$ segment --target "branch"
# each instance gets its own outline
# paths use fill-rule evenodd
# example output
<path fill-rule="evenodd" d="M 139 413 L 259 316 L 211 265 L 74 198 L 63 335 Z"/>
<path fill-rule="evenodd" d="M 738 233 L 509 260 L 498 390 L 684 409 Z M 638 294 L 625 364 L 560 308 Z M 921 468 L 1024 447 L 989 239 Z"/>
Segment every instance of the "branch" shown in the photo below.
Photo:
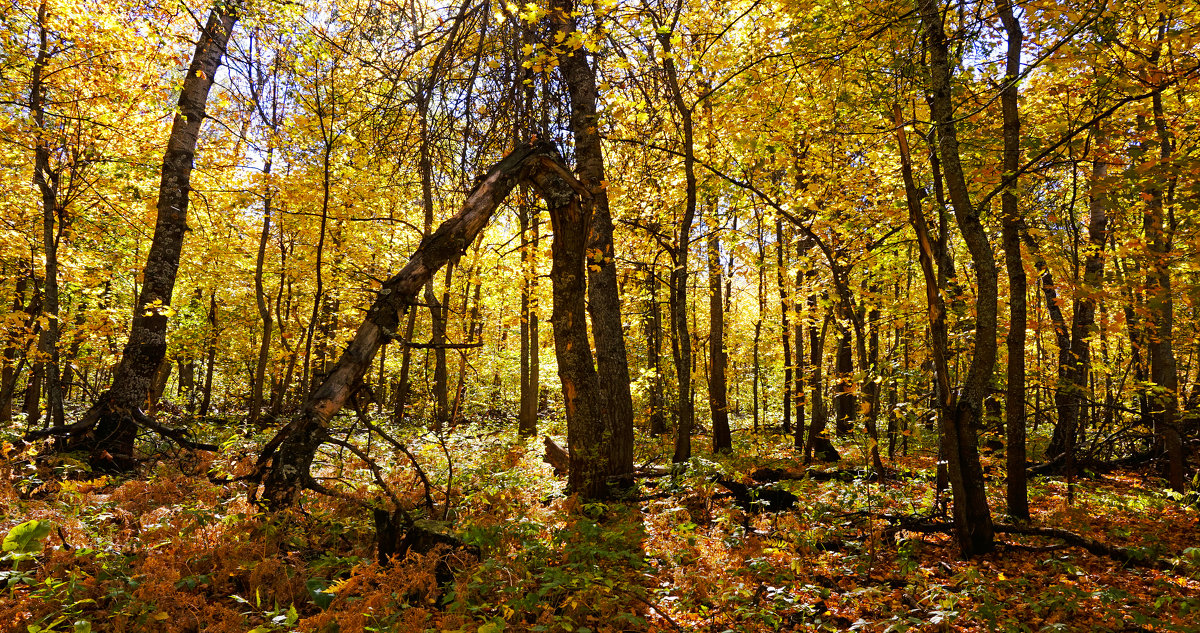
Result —
<path fill-rule="evenodd" d="M 139 424 L 152 430 L 186 448 L 216 452 L 220 449 L 216 445 L 196 442 L 188 438 L 190 432 L 185 428 L 172 428 L 155 421 L 139 409 L 135 408 L 130 412 L 133 419 Z"/>

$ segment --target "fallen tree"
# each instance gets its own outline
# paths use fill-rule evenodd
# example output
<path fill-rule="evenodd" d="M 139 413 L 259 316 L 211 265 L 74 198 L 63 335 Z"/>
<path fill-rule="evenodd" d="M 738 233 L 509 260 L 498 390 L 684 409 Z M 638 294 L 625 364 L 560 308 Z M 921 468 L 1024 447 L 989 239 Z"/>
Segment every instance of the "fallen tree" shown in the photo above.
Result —
<path fill-rule="evenodd" d="M 358 331 L 323 381 L 308 398 L 300 412 L 266 445 L 257 463 L 254 477 L 263 483 L 262 497 L 268 507 L 276 509 L 294 505 L 303 489 L 326 492 L 311 474 L 311 465 L 321 445 L 329 441 L 329 423 L 356 390 L 381 345 L 394 339 L 406 344 L 397 333 L 401 315 L 416 303 L 415 297 L 437 270 L 459 257 L 472 244 L 509 193 L 522 181 L 532 185 L 547 202 L 554 234 L 552 280 L 554 288 L 553 320 L 556 351 L 568 422 L 569 489 L 593 498 L 604 495 L 606 470 L 602 446 L 603 426 L 599 411 L 599 385 L 587 336 L 584 255 L 590 217 L 589 206 L 580 203 L 589 195 L 566 168 L 556 148 L 548 142 L 532 142 L 515 149 L 476 180 L 458 213 L 441 224 L 435 232 L 422 241 L 403 269 L 384 282 Z"/>
<path fill-rule="evenodd" d="M 1064 529 L 1002 523 L 994 523 L 996 533 L 1054 538 L 1062 541 L 1069 546 L 1081 548 L 1095 555 L 1109 558 L 1123 564 L 1155 568 L 1170 567 L 1169 563 L 1141 549 L 1114 546 Z M 889 532 L 894 535 L 900 531 L 953 534 L 955 527 L 949 522 L 931 521 L 926 517 L 915 515 L 884 515 L 874 515 L 872 517 L 890 522 Z"/>

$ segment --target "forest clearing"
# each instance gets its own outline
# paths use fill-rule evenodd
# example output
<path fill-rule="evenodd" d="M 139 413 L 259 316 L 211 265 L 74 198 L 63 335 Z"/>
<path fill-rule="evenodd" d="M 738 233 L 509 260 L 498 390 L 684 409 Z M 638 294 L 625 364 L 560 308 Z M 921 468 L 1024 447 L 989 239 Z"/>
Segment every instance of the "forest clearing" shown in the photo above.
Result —
<path fill-rule="evenodd" d="M 455 631 L 1200 631 L 1200 268 L 1200 15 L 1191 3 L 923 0 L 578 0 L 424 2 L 420 0 L 18 0 L 0 8 L 0 631 L 118 631 Z"/>

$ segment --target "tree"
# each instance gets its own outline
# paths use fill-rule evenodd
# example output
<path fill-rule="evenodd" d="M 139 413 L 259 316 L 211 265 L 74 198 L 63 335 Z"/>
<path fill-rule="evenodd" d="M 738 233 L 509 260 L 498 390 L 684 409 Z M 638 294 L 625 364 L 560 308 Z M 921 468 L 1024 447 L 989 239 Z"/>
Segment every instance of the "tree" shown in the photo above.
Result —
<path fill-rule="evenodd" d="M 576 23 L 574 0 L 555 0 L 551 4 L 552 34 L 561 44 L 555 47 L 559 65 L 571 102 L 570 124 L 574 140 L 577 175 L 589 193 L 587 203 L 592 205 L 590 234 L 588 240 L 588 310 L 592 320 L 601 390 L 604 400 L 602 412 L 608 419 L 605 435 L 609 443 L 609 474 L 626 480 L 633 472 L 633 406 L 629 388 L 630 380 L 622 323 L 613 240 L 613 225 L 610 211 L 596 102 L 598 94 L 595 69 L 587 62 L 587 51 Z M 560 241 L 556 230 L 555 245 Z"/>
<path fill-rule="evenodd" d="M 994 547 L 994 535 L 977 445 L 976 430 L 982 419 L 982 407 L 996 358 L 996 311 L 997 283 L 995 261 L 987 235 L 979 219 L 979 210 L 972 205 L 960 159 L 955 118 L 951 96 L 951 71 L 948 46 L 942 22 L 942 12 L 938 0 L 919 0 L 918 7 L 929 56 L 931 114 L 937 131 L 938 148 L 956 221 L 972 258 L 976 273 L 977 292 L 975 306 L 976 329 L 970 369 L 958 394 L 944 393 L 947 413 L 941 418 L 954 503 L 954 517 L 959 546 L 965 557 L 990 552 Z"/>
<path fill-rule="evenodd" d="M 167 325 L 171 312 L 171 301 L 186 231 L 191 172 L 208 94 L 238 15 L 236 6 L 218 3 L 212 9 L 201 33 L 184 81 L 162 165 L 155 232 L 143 273 L 144 281 L 136 303 L 127 343 L 109 389 L 101 395 L 79 422 L 68 426 L 56 426 L 30 436 L 69 436 L 68 448 L 89 450 L 95 466 L 121 470 L 134 464 L 134 444 L 138 427 L 144 425 L 173 436 L 177 442 L 195 446 L 178 431 L 172 431 L 147 418 L 144 413 L 153 379 L 165 357 Z"/>
<path fill-rule="evenodd" d="M 607 469 L 598 381 L 593 367 L 584 314 L 583 243 L 591 220 L 579 198 L 588 192 L 567 173 L 555 148 L 543 142 L 517 148 L 478 179 L 459 212 L 440 226 L 413 254 L 405 267 L 384 283 L 355 336 L 322 382 L 307 399 L 300 414 L 268 443 L 258 461 L 258 471 L 263 478 L 263 498 L 270 507 L 279 508 L 294 505 L 303 489 L 325 490 L 309 472 L 318 449 L 328 438 L 328 424 L 356 390 L 382 343 L 396 335 L 400 315 L 413 304 L 415 295 L 447 263 L 460 255 L 474 240 L 509 193 L 526 178 L 541 192 L 551 210 L 555 232 L 555 283 L 554 333 L 568 421 L 568 438 L 571 460 L 569 489 L 592 499 L 604 496 Z"/>

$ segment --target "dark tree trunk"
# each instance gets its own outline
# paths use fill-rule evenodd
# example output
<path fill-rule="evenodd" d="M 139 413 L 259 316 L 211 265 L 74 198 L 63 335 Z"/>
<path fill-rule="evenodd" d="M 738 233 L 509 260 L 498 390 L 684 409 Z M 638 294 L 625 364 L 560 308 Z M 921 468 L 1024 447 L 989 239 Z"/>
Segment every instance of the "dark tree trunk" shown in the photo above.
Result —
<path fill-rule="evenodd" d="M 270 182 L 272 148 L 268 148 L 267 157 L 264 163 L 263 173 L 265 180 L 263 200 L 263 219 L 257 255 L 254 281 L 256 302 L 262 326 L 262 334 L 251 387 L 251 397 L 249 413 L 249 422 L 252 426 L 258 422 L 263 402 L 263 392 L 266 379 L 266 369 L 269 359 L 273 323 L 270 304 L 265 290 L 263 275 L 267 244 L 269 240 L 272 209 L 272 192 Z"/>
<path fill-rule="evenodd" d="M 713 226 L 710 230 L 707 246 L 710 299 L 710 332 L 709 339 L 710 349 L 709 400 L 711 415 L 714 452 L 727 452 L 732 450 L 732 442 L 728 416 L 728 404 L 726 378 L 727 357 L 724 344 L 724 307 L 722 277 L 722 267 L 720 259 L 720 242 L 717 227 Z"/>
<path fill-rule="evenodd" d="M 1006 341 L 1007 348 L 1006 405 L 1005 409 L 1007 484 L 1006 495 L 1008 514 L 1018 520 L 1029 520 L 1029 512 L 1026 473 L 1026 383 L 1025 350 L 1027 322 L 1027 280 L 1021 254 L 1020 232 L 1021 218 L 1018 206 L 1016 174 L 1020 160 L 1020 122 L 1018 108 L 1018 78 L 1021 74 L 1020 63 L 1023 35 L 1009 0 L 996 0 L 996 6 L 1007 35 L 1005 83 L 1000 96 L 1003 115 L 1004 151 L 1001 170 L 1005 174 L 1013 174 L 1014 179 L 1001 194 L 1002 218 L 1002 243 L 1009 282 L 1009 298 L 1010 320 Z"/>
<path fill-rule="evenodd" d="M 478 342 L 482 346 L 481 299 L 482 285 L 481 281 L 475 281 L 474 286 L 473 297 L 470 310 L 462 330 L 464 339 L 463 343 L 468 345 Z M 451 410 L 451 425 L 455 424 L 465 416 L 463 403 L 464 403 L 465 382 L 467 362 L 466 349 L 460 352 L 457 381 L 454 400 Z M 478 280 L 479 275 L 478 268 L 479 242 L 477 240 L 474 251 L 473 260 L 466 277 L 467 281 L 467 291 L 471 287 L 473 279 Z M 463 303 L 465 308 L 467 292 L 464 292 Z"/>
<path fill-rule="evenodd" d="M 659 32 L 659 40 L 665 54 L 663 64 L 672 101 L 680 116 L 682 123 L 686 202 L 676 238 L 670 284 L 670 307 L 675 365 L 678 388 L 677 415 L 678 419 L 677 432 L 673 461 L 678 463 L 689 460 L 692 454 L 691 437 L 694 426 L 694 413 L 691 382 L 693 358 L 691 337 L 687 317 L 690 237 L 697 206 L 697 182 L 695 171 L 693 120 L 693 109 L 685 103 L 678 78 L 678 73 L 671 52 L 671 32 Z"/>
<path fill-rule="evenodd" d="M 834 402 L 836 435 L 840 439 L 846 437 L 852 432 L 858 406 L 852 379 L 853 373 L 853 350 L 850 330 L 843 324 L 838 324 L 837 329 L 835 367 L 835 373 L 832 380 L 836 380 Z"/>
<path fill-rule="evenodd" d="M 666 424 L 665 405 L 663 397 L 663 381 L 661 365 L 661 346 L 662 333 L 660 308 L 657 296 L 658 281 L 654 264 L 642 264 L 646 298 L 642 322 L 646 339 L 647 359 L 647 368 L 652 374 L 648 395 L 649 421 L 649 433 L 656 438 L 666 432 Z"/>
<path fill-rule="evenodd" d="M 758 316 L 755 322 L 753 345 L 753 381 L 752 385 L 753 405 L 753 429 L 755 434 L 760 433 L 761 385 L 761 366 L 760 349 L 763 321 L 763 317 L 766 313 L 765 274 L 765 245 L 763 227 L 763 220 L 761 212 L 756 212 L 757 234 L 757 286 Z"/>
<path fill-rule="evenodd" d="M 570 459 L 568 490 L 589 499 L 603 498 L 607 495 L 606 476 L 612 468 L 606 440 L 608 428 L 600 409 L 605 404 L 593 360 L 587 332 L 585 302 L 586 277 L 584 252 L 591 220 L 587 205 L 582 205 L 564 175 L 552 170 L 534 170 L 532 180 L 547 204 L 553 233 L 551 274 L 554 302 L 551 318 L 568 431 L 568 448 Z"/>
<path fill-rule="evenodd" d="M 1176 177 L 1161 168 L 1151 170 L 1153 175 L 1144 191 L 1145 206 L 1143 226 L 1147 247 L 1146 298 L 1150 380 L 1157 387 L 1150 398 L 1155 431 L 1166 458 L 1165 468 L 1168 482 L 1174 491 L 1183 492 L 1185 488 L 1184 457 L 1182 437 L 1179 422 L 1179 397 L 1177 364 L 1173 346 L 1174 309 L 1170 266 L 1173 253 L 1174 214 L 1170 209 L 1174 203 Z M 1157 157 L 1147 158 L 1161 166 L 1167 165 L 1172 157 L 1174 144 L 1167 129 L 1161 94 L 1157 92 L 1152 98 L 1153 126 L 1158 138 Z M 1160 15 L 1158 29 L 1158 45 L 1150 63 L 1157 64 L 1166 30 L 1165 21 Z M 1152 146 L 1148 142 L 1144 147 L 1145 154 L 1150 154 Z"/>
<path fill-rule="evenodd" d="M 203 386 L 199 414 L 202 418 L 209 415 L 212 397 L 212 387 L 215 368 L 216 352 L 219 332 L 217 306 L 214 289 L 210 295 L 210 303 L 208 316 L 209 324 L 209 331 L 206 364 L 206 371 Z"/>
<path fill-rule="evenodd" d="M 137 430 L 136 412 L 145 407 L 154 375 L 166 354 L 166 334 L 169 310 L 185 232 L 193 160 L 208 94 L 237 16 L 229 4 L 217 4 L 212 10 L 201 34 L 184 81 L 163 161 L 155 230 L 144 271 L 144 281 L 137 297 L 128 341 L 110 387 L 77 424 L 48 430 L 50 434 L 71 434 L 75 436 L 67 447 L 91 451 L 94 466 L 126 470 L 133 465 L 134 442 Z"/>
<path fill-rule="evenodd" d="M 810 420 L 804 456 L 805 463 L 810 463 L 814 456 L 819 460 L 829 462 L 838 461 L 841 457 L 827 434 L 827 417 L 824 403 L 823 352 L 825 339 L 824 330 L 832 316 L 826 315 L 821 326 L 817 325 L 816 315 L 819 304 L 818 292 L 815 288 L 816 270 L 811 268 L 808 273 L 811 291 L 807 299 L 809 314 L 808 332 L 809 344 L 809 352 Z"/>
<path fill-rule="evenodd" d="M 523 272 L 522 285 L 521 381 L 518 429 L 522 437 L 532 437 L 537 435 L 537 418 L 538 388 L 540 383 L 539 358 L 540 347 L 538 333 L 537 285 L 538 214 L 535 205 L 523 202 L 519 208 L 523 242 L 522 249 Z"/>
<path fill-rule="evenodd" d="M 449 291 L 453 278 L 454 259 L 445 266 L 443 295 L 439 301 L 433 287 L 433 280 L 427 283 L 423 293 L 431 314 L 431 343 L 434 347 L 435 362 L 433 380 L 434 419 L 435 429 L 440 432 L 449 419 L 448 376 L 445 345 L 447 341 L 447 320 L 446 315 L 448 311 Z"/>
<path fill-rule="evenodd" d="M 402 354 L 400 374 L 394 394 L 393 419 L 398 422 L 405 417 L 411 390 L 411 348 L 406 343 L 411 341 L 415 328 L 416 310 L 408 311 L 404 333 L 401 337 Z"/>
<path fill-rule="evenodd" d="M 791 331 L 789 323 L 789 312 L 790 302 L 786 285 L 787 274 L 786 270 L 788 262 L 785 258 L 784 242 L 786 241 L 781 218 L 777 217 L 775 222 L 776 232 L 776 273 L 780 302 L 780 332 L 783 350 L 784 369 L 782 408 L 783 412 L 782 425 L 782 433 L 787 434 L 791 433 L 792 378 L 793 366 L 791 347 Z"/>
<path fill-rule="evenodd" d="M 27 347 L 24 335 L 25 328 L 17 332 L 10 331 L 5 344 L 3 355 L 3 368 L 0 381 L 0 423 L 10 422 L 12 418 L 12 402 L 20 374 L 27 361 L 27 356 L 23 354 L 18 362 L 17 351 Z M 37 311 L 26 309 L 25 296 L 29 282 L 29 277 L 23 270 L 16 282 L 13 302 L 11 311 L 13 314 L 26 312 L 26 328 L 32 327 L 34 320 L 29 316 Z"/>
<path fill-rule="evenodd" d="M 981 420 L 983 403 L 993 372 L 996 356 L 996 319 L 998 287 L 995 260 L 978 212 L 971 203 L 960 160 L 951 91 L 951 63 L 938 0 L 918 0 L 918 8 L 925 31 L 925 41 L 929 54 L 931 115 L 937 130 L 939 152 L 956 221 L 974 265 L 977 285 L 975 308 L 976 325 L 970 369 L 951 413 L 943 418 L 942 429 L 947 455 L 957 537 L 962 554 L 968 557 L 992 551 L 994 547 L 994 533 L 977 446 L 976 430 Z"/>
<path fill-rule="evenodd" d="M 46 88 L 44 74 L 50 55 L 46 22 L 47 5 L 43 0 L 38 9 L 38 23 L 39 43 L 31 74 L 30 108 L 35 128 L 35 140 L 34 183 L 41 193 L 43 218 L 43 240 L 45 256 L 45 272 L 43 292 L 44 314 L 48 316 L 38 344 L 44 375 L 48 421 L 59 427 L 64 426 L 63 394 L 60 379 L 60 365 L 59 343 L 60 335 L 58 273 L 58 243 L 62 227 L 63 212 L 59 200 L 59 172 L 52 169 L 50 162 L 51 152 L 46 124 Z"/>
<path fill-rule="evenodd" d="M 809 376 L 809 361 L 804 349 L 806 319 L 813 319 L 813 309 L 809 309 L 807 315 L 802 317 L 799 299 L 805 275 L 804 271 L 797 269 L 795 277 L 795 313 L 794 334 L 795 348 L 794 352 L 795 362 L 793 390 L 795 406 L 795 420 L 793 447 L 799 451 L 804 451 L 807 427 L 805 420 L 805 405 L 808 400 L 804 386 Z M 811 247 L 811 240 L 803 240 L 797 242 L 797 256 L 802 261 Z"/>
<path fill-rule="evenodd" d="M 590 232 L 586 246 L 588 257 L 588 310 L 591 317 L 603 408 L 607 426 L 605 433 L 608 444 L 609 474 L 624 479 L 633 473 L 633 409 L 613 246 L 613 225 L 610 212 L 597 112 L 598 93 L 595 69 L 587 62 L 586 49 L 563 46 L 558 55 L 559 64 L 571 101 L 571 127 L 574 139 L 577 176 L 590 195 Z M 551 4 L 553 30 L 565 38 L 576 31 L 575 0 L 554 0 Z"/>

